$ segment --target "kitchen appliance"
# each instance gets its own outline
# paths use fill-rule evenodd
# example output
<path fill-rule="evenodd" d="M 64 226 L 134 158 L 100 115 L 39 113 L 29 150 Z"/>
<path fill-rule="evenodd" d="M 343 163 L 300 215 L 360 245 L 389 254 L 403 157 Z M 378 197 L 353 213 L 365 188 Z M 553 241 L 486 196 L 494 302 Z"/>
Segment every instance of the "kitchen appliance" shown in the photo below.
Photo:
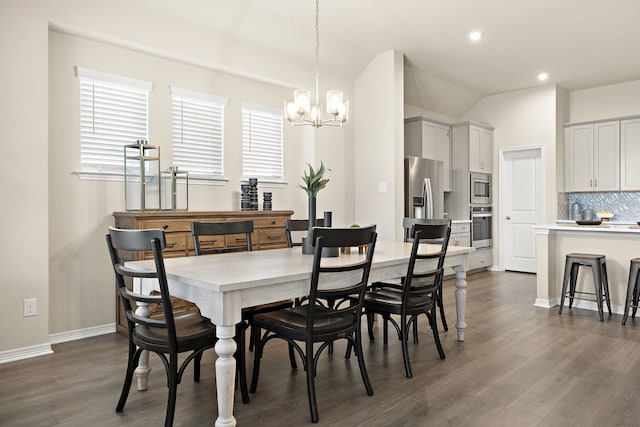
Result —
<path fill-rule="evenodd" d="M 470 173 L 470 204 L 484 204 L 489 205 L 492 203 L 491 188 L 491 183 L 492 179 L 490 174 Z"/>
<path fill-rule="evenodd" d="M 433 218 L 443 218 L 444 206 L 443 175 L 443 162 L 417 157 L 406 157 L 404 161 L 404 175 L 405 217 L 430 219 Z"/>
<path fill-rule="evenodd" d="M 472 247 L 479 248 L 492 247 L 492 206 L 471 206 L 471 239 Z"/>

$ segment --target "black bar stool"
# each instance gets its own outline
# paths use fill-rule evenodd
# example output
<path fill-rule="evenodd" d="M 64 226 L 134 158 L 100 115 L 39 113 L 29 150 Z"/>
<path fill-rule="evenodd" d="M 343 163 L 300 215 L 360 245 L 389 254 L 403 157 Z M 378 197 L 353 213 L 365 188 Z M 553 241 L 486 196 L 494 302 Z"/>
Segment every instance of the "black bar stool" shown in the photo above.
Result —
<path fill-rule="evenodd" d="M 561 315 L 564 305 L 565 296 L 569 296 L 569 308 L 571 308 L 574 299 L 586 299 L 575 297 L 575 293 L 595 296 L 595 301 L 597 304 L 600 320 L 604 321 L 603 312 L 603 300 L 606 301 L 609 313 L 611 315 L 610 297 L 606 267 L 606 262 L 605 255 L 594 254 L 568 253 L 566 257 L 562 290 L 559 312 Z M 595 293 L 588 292 L 576 291 L 576 287 L 578 272 L 580 266 L 586 266 L 591 267 L 593 274 Z M 585 300 L 594 301 L 591 298 Z"/>
<path fill-rule="evenodd" d="M 632 315 L 634 319 L 639 305 L 639 293 L 640 289 L 638 285 L 638 274 L 640 270 L 640 258 L 633 258 L 630 263 L 630 267 L 628 283 L 626 295 L 624 313 L 622 321 L 622 325 L 625 325 L 628 317 L 629 308 L 633 308 Z"/>

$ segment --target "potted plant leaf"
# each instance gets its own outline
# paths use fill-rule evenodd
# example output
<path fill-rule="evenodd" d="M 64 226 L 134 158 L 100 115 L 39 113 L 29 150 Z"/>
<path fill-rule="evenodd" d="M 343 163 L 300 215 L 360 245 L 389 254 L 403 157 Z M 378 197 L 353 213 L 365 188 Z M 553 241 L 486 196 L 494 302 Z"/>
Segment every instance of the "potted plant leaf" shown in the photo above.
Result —
<path fill-rule="evenodd" d="M 316 223 L 316 198 L 318 193 L 321 189 L 325 188 L 329 180 L 324 177 L 325 172 L 332 170 L 325 167 L 321 160 L 321 166 L 315 170 L 311 164 L 307 163 L 308 169 L 302 177 L 303 184 L 298 186 L 308 194 L 308 213 L 309 223 L 307 236 L 302 238 L 302 250 L 304 254 L 313 254 L 312 234 L 312 230 Z"/>

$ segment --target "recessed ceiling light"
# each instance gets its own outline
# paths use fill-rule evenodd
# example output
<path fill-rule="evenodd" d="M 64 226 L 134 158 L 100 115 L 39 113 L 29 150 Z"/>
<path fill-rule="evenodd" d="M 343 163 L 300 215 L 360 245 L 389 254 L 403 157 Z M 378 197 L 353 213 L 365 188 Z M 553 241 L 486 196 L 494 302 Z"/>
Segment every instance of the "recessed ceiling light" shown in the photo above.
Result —
<path fill-rule="evenodd" d="M 544 81 L 548 80 L 549 74 L 545 72 L 543 72 L 538 75 L 538 80 L 540 81 Z"/>
<path fill-rule="evenodd" d="M 471 41 L 479 41 L 482 37 L 483 36 L 482 32 L 478 31 L 472 31 L 474 32 L 470 32 L 468 36 Z"/>

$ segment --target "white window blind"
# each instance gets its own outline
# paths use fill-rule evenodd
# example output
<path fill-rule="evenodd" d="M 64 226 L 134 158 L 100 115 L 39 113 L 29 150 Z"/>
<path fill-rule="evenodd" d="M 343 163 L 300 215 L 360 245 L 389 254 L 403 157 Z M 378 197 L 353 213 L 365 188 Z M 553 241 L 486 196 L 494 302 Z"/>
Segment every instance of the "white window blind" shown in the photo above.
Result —
<path fill-rule="evenodd" d="M 171 87 L 172 105 L 173 164 L 189 172 L 190 177 L 209 179 L 224 176 L 224 108 L 227 102 L 227 98 Z"/>
<path fill-rule="evenodd" d="M 283 114 L 281 110 L 270 107 L 246 103 L 241 106 L 242 114 L 243 174 L 244 178 L 255 177 L 280 181 L 284 179 L 283 164 Z"/>
<path fill-rule="evenodd" d="M 148 94 L 152 85 L 148 82 L 77 67 L 76 72 L 80 80 L 81 147 L 81 167 L 83 171 L 91 171 L 100 173 L 117 172 L 123 172 L 124 146 L 133 143 L 139 139 L 147 139 L 148 131 Z"/>

